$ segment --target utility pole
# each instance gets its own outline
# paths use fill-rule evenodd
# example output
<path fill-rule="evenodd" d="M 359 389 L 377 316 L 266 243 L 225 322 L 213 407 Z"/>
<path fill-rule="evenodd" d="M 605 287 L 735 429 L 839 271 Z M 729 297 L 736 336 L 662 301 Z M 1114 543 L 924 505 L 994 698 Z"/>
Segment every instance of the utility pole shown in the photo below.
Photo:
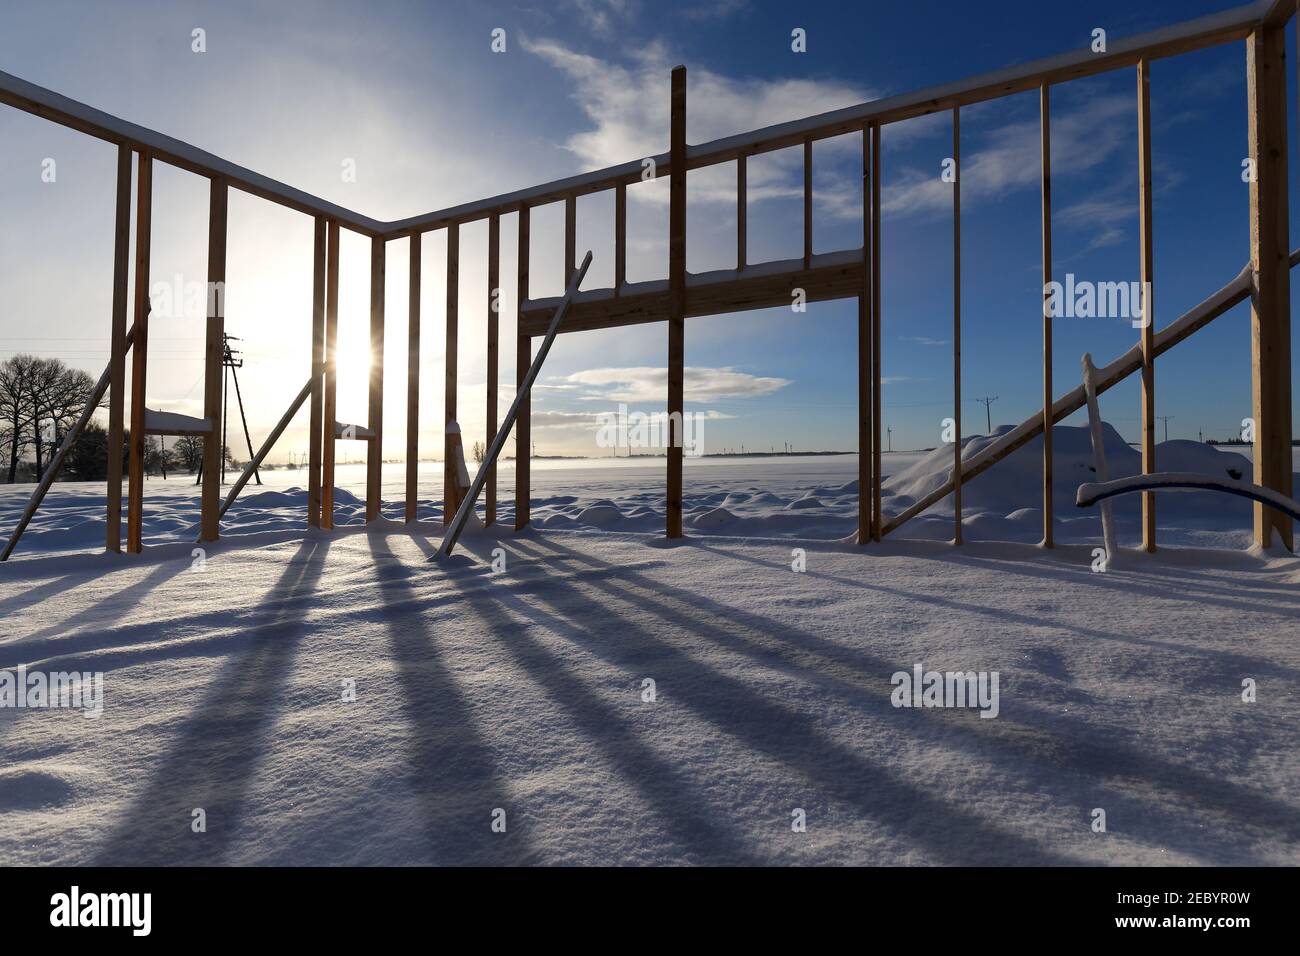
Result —
<path fill-rule="evenodd" d="M 887 450 L 892 453 L 892 427 L 886 427 L 888 445 Z"/>
<path fill-rule="evenodd" d="M 986 434 L 991 434 L 991 404 L 998 400 L 998 396 L 985 397 L 973 399 L 975 401 L 980 402 L 986 405 Z"/>
<path fill-rule="evenodd" d="M 221 482 L 225 484 L 225 451 L 227 444 L 229 382 L 233 376 L 238 407 L 249 453 L 249 461 L 256 457 L 252 445 L 236 371 L 243 366 L 243 358 L 236 358 L 242 354 L 239 350 L 232 350 L 229 342 L 242 340 L 223 332 L 223 357 L 222 361 L 224 372 L 222 403 L 221 448 L 219 455 L 221 462 Z M 259 470 L 255 468 L 254 476 L 258 485 L 262 485 Z M 202 482 L 201 468 L 196 485 Z"/>
<path fill-rule="evenodd" d="M 1175 417 L 1173 416 L 1156 416 L 1163 422 L 1164 430 L 1164 436 L 1163 440 L 1167 442 L 1168 440 L 1168 421 Z"/>
<path fill-rule="evenodd" d="M 242 353 L 231 350 L 228 343 L 239 339 L 222 333 L 225 345 L 224 349 L 223 364 L 228 364 L 234 382 L 237 401 L 248 450 L 250 463 L 257 455 L 253 448 L 237 376 L 236 369 L 242 367 L 243 363 L 242 358 L 235 361 L 235 356 Z M 255 467 L 254 476 L 257 484 L 262 485 L 259 472 Z"/>

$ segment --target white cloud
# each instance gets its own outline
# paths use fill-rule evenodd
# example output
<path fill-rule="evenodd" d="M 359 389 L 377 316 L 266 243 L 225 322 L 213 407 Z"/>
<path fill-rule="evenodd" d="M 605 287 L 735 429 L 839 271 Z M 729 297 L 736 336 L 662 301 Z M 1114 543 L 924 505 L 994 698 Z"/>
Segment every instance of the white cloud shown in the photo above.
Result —
<path fill-rule="evenodd" d="M 631 367 L 627 368 L 600 368 L 576 372 L 566 377 L 566 381 L 589 387 L 588 399 L 633 403 L 638 402 L 661 404 L 665 401 L 667 392 L 667 368 Z M 776 377 L 761 377 L 727 368 L 685 367 L 684 372 L 684 400 L 700 403 L 731 397 L 753 398 L 769 395 L 790 384 L 792 380 Z"/>
<path fill-rule="evenodd" d="M 962 199 L 963 208 L 1023 188 L 1039 188 L 1041 181 L 1040 125 L 1037 119 L 1011 123 L 978 135 L 988 145 L 970 151 L 962 162 Z M 1105 94 L 1070 112 L 1055 113 L 1051 118 L 1052 170 L 1054 175 L 1074 173 L 1094 168 L 1112 157 L 1121 148 L 1131 142 L 1134 134 L 1132 97 Z M 952 186 L 941 181 L 938 170 L 908 169 L 900 177 L 901 181 L 886 187 L 881 209 L 888 215 L 948 212 L 952 209 Z"/>
<path fill-rule="evenodd" d="M 565 74 L 574 85 L 573 98 L 594 127 L 570 136 L 564 145 L 589 168 L 602 168 L 665 152 L 669 138 L 669 101 L 668 78 L 674 63 L 662 43 L 649 43 L 634 53 L 628 65 L 618 64 L 570 49 L 556 40 L 521 40 L 523 46 Z M 874 93 L 837 82 L 803 79 L 733 78 L 699 67 L 690 70 L 688 84 L 688 142 L 699 143 L 860 103 L 873 97 Z M 801 197 L 802 150 L 790 149 L 767 154 L 762 163 L 751 163 L 747 185 L 750 202 L 768 198 Z M 735 203 L 734 189 L 709 191 L 692 189 L 692 198 Z M 655 190 L 632 190 L 633 198 L 666 203 L 667 195 Z M 832 139 L 820 148 L 834 148 Z"/>

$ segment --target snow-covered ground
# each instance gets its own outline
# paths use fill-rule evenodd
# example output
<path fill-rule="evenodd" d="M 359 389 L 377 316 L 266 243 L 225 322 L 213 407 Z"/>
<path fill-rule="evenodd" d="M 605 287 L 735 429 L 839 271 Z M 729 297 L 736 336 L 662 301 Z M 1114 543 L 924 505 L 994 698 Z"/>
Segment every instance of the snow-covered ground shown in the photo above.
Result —
<path fill-rule="evenodd" d="M 1201 492 L 1160 494 L 1161 552 L 1091 571 L 1097 516 L 1073 507 L 1073 484 L 1093 479 L 1072 429 L 1056 430 L 1061 547 L 1037 549 L 1037 454 L 1031 444 L 965 489 L 966 545 L 951 547 L 952 513 L 941 505 L 879 546 L 845 544 L 855 525 L 855 457 L 688 461 L 686 541 L 670 546 L 662 537 L 663 461 L 535 462 L 533 531 L 470 530 L 449 565 L 428 564 L 441 524 L 359 523 L 360 467 L 340 468 L 340 529 L 306 534 L 301 472 L 272 471 L 234 507 L 224 540 L 193 558 L 194 487 L 184 480 L 148 482 L 145 555 L 102 556 L 102 486 L 58 485 L 0 577 L 0 670 L 104 672 L 104 714 L 93 721 L 70 709 L 0 709 L 0 862 L 201 863 L 1300 863 L 1300 559 L 1248 553 L 1249 503 Z M 1001 703 L 995 720 L 970 709 L 894 708 L 890 676 L 920 663 L 928 670 L 998 671 Z M 896 513 L 941 480 L 952 450 L 887 457 L 886 512 Z M 1182 471 L 1238 469 L 1240 457 L 1169 442 L 1160 464 Z M 10 528 L 30 488 L 0 488 L 0 528 Z M 385 468 L 386 515 L 399 515 L 403 466 Z M 1121 538 L 1135 540 L 1134 502 L 1119 502 Z M 502 517 L 512 512 L 513 471 L 501 469 Z M 442 481 L 436 465 L 422 471 L 422 490 L 431 500 Z M 1126 474 L 1126 445 L 1111 452 L 1111 478 Z M 1094 808 L 1106 810 L 1106 833 L 1093 832 Z M 794 810 L 806 812 L 807 832 L 791 831 Z M 1256 702 L 1241 700 L 1245 679 L 1256 682 Z M 505 571 L 492 573 L 495 548 L 505 549 Z M 794 549 L 806 551 L 806 571 L 793 571 Z M 207 832 L 191 829 L 201 807 Z M 491 828 L 498 807 L 507 831 Z"/>

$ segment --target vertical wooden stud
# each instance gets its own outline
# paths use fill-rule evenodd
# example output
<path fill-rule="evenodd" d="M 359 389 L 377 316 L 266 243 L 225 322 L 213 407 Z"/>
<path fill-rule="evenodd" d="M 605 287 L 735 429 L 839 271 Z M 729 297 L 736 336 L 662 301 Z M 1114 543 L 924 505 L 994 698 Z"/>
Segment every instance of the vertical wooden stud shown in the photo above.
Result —
<path fill-rule="evenodd" d="M 858 544 L 867 544 L 873 537 L 872 485 L 874 480 L 872 464 L 874 404 L 872 394 L 871 302 L 872 284 L 871 252 L 872 246 L 872 205 L 871 132 L 869 126 L 863 126 L 861 151 L 862 185 L 862 245 L 861 285 L 857 299 L 858 469 Z"/>
<path fill-rule="evenodd" d="M 805 270 L 810 268 L 813 251 L 813 191 L 812 178 L 813 156 L 813 141 L 809 139 L 804 141 L 803 160 L 804 171 L 803 192 L 803 261 Z"/>
<path fill-rule="evenodd" d="M 323 382 L 325 366 L 326 250 L 328 225 L 324 217 L 316 217 L 314 222 L 312 330 L 311 345 L 311 382 L 309 428 L 308 526 L 316 528 L 321 527 L 321 475 L 324 441 L 324 407 Z"/>
<path fill-rule="evenodd" d="M 488 269 L 487 362 L 487 392 L 486 401 L 487 423 L 485 448 L 491 449 L 498 430 L 499 314 L 499 214 L 493 213 L 489 219 L 488 244 Z M 497 499 L 497 473 L 495 460 L 489 466 L 485 487 L 485 525 L 492 525 L 496 522 Z"/>
<path fill-rule="evenodd" d="M 118 553 L 121 549 L 121 511 L 124 431 L 126 338 L 129 286 L 131 218 L 132 150 L 124 144 L 118 147 L 116 191 L 116 217 L 114 239 L 114 271 L 112 304 L 108 443 L 107 456 L 106 550 Z"/>
<path fill-rule="evenodd" d="M 1040 86 L 1040 116 L 1042 183 L 1042 242 L 1043 310 L 1042 327 L 1043 349 L 1043 514 L 1043 534 L 1042 545 L 1049 548 L 1054 546 L 1053 483 L 1053 425 L 1052 416 L 1053 394 L 1052 371 L 1052 318 L 1050 313 L 1048 290 L 1052 277 L 1051 185 L 1050 148 L 1050 101 L 1049 86 L 1043 82 Z"/>
<path fill-rule="evenodd" d="M 667 505 L 666 532 L 668 538 L 680 538 L 682 534 L 683 483 L 684 361 L 684 322 L 686 255 L 686 69 L 680 65 L 672 70 L 670 112 L 671 131 L 670 152 L 671 160 L 669 246 L 670 313 L 668 320 L 667 408 L 669 424 L 669 446 L 667 450 Z"/>
<path fill-rule="evenodd" d="M 565 257 L 562 288 L 567 287 L 568 281 L 577 265 L 576 260 L 576 196 L 570 195 L 565 198 Z"/>
<path fill-rule="evenodd" d="M 368 427 L 373 434 L 366 446 L 367 465 L 366 520 L 370 522 L 380 517 L 382 500 L 384 352 L 385 347 L 386 240 L 376 236 L 372 241 L 370 287 L 370 354 L 368 406 Z"/>
<path fill-rule="evenodd" d="M 134 301 L 134 334 L 132 350 L 131 402 L 128 493 L 127 549 L 129 553 L 140 553 L 142 549 L 142 510 L 143 500 L 148 329 L 150 307 L 149 292 L 151 236 L 152 158 L 148 151 L 140 151 L 138 161 Z"/>
<path fill-rule="evenodd" d="M 1140 275 L 1143 312 L 1140 341 L 1143 362 L 1140 377 L 1141 454 L 1143 474 L 1153 474 L 1156 468 L 1154 348 L 1153 253 L 1152 211 L 1152 172 L 1149 61 L 1144 57 L 1137 65 L 1139 180 Z M 1142 548 L 1148 552 L 1156 551 L 1156 501 L 1154 492 L 1146 491 L 1141 494 L 1142 532 Z"/>
<path fill-rule="evenodd" d="M 329 220 L 326 277 L 325 368 L 324 379 L 324 443 L 322 461 L 321 498 L 321 527 L 328 530 L 334 528 L 333 513 L 335 466 L 337 446 L 337 358 L 339 290 L 339 249 L 340 229 L 337 220 Z"/>
<path fill-rule="evenodd" d="M 1254 482 L 1285 495 L 1292 496 L 1291 341 L 1288 195 L 1288 163 L 1284 25 L 1257 28 L 1247 39 L 1249 153 L 1256 173 L 1250 185 L 1250 230 L 1253 267 L 1256 273 L 1257 293 L 1253 298 L 1251 315 L 1252 413 L 1255 420 Z M 1255 503 L 1253 526 L 1254 544 L 1261 548 L 1272 548 L 1275 536 L 1287 550 L 1294 550 L 1293 523 L 1289 516 Z"/>
<path fill-rule="evenodd" d="M 515 527 L 518 531 L 528 525 L 530 518 L 531 394 L 521 404 L 515 425 L 516 451 Z M 530 225 L 530 208 L 524 204 L 519 210 L 517 253 L 517 330 L 523 327 L 523 309 L 529 293 Z M 522 390 L 531 362 L 531 338 L 519 332 L 516 347 L 516 388 Z"/>
<path fill-rule="evenodd" d="M 962 398 L 961 375 L 961 216 L 960 107 L 953 107 L 953 159 L 954 163 L 953 200 L 953 340 L 954 450 L 953 467 L 954 497 L 954 544 L 962 545 Z"/>
<path fill-rule="evenodd" d="M 616 297 L 620 296 L 622 288 L 626 281 L 626 210 L 627 190 L 626 183 L 619 182 L 615 190 L 615 251 L 614 274 L 614 293 Z"/>
<path fill-rule="evenodd" d="M 404 520 L 409 523 L 417 520 L 418 495 L 420 357 L 422 234 L 417 231 L 411 234 L 409 240 L 408 342 L 407 387 L 406 471 Z"/>
<path fill-rule="evenodd" d="M 207 305 L 204 384 L 204 415 L 211 428 L 203 443 L 200 539 L 205 542 L 216 541 L 219 536 L 219 511 L 221 503 L 221 478 L 222 450 L 219 436 L 222 408 L 222 386 L 224 346 L 224 312 L 227 234 L 228 184 L 220 176 L 212 178 L 210 185 L 207 282 Z"/>
<path fill-rule="evenodd" d="M 443 524 L 449 525 L 459 503 L 459 487 L 453 457 L 453 438 L 448 426 L 457 420 L 458 328 L 459 225 L 453 222 L 447 228 L 446 273 L 446 317 L 444 419 L 444 493 Z"/>
<path fill-rule="evenodd" d="M 872 437 L 872 529 L 876 541 L 880 541 L 883 534 L 883 519 L 881 499 L 882 471 L 882 443 L 881 438 L 884 418 L 881 393 L 881 230 L 880 215 L 882 166 L 881 130 L 879 125 L 872 123 L 871 128 L 872 157 L 871 165 L 871 339 L 873 428 Z"/>
<path fill-rule="evenodd" d="M 737 159 L 737 270 L 744 270 L 747 265 L 747 156 L 742 151 Z"/>

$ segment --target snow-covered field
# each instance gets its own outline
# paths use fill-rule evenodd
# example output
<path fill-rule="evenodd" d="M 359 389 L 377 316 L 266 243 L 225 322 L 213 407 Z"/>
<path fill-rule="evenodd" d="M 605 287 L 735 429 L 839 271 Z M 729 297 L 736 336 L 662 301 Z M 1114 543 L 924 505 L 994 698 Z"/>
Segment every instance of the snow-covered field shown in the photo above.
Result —
<path fill-rule="evenodd" d="M 97 720 L 68 709 L 0 709 L 0 863 L 206 863 L 1300 863 L 1300 560 L 1248 552 L 1249 503 L 1198 492 L 1159 496 L 1162 551 L 1092 572 L 1097 515 L 1073 507 L 1073 485 L 1092 478 L 1079 436 L 1057 428 L 1059 548 L 1038 549 L 1038 449 L 1031 444 L 965 489 L 965 546 L 951 547 L 952 513 L 941 505 L 877 547 L 846 544 L 856 517 L 855 457 L 687 461 L 687 540 L 670 546 L 662 537 L 663 461 L 535 462 L 532 531 L 511 532 L 513 470 L 501 469 L 502 527 L 468 532 L 450 565 L 429 565 L 441 522 L 360 524 L 361 468 L 340 468 L 340 528 L 320 535 L 304 532 L 303 472 L 272 471 L 234 507 L 223 541 L 193 558 L 194 488 L 185 479 L 148 482 L 144 556 L 102 556 L 102 486 L 58 485 L 0 577 L 0 670 L 104 672 L 104 710 Z M 968 709 L 892 707 L 892 673 L 924 669 L 999 672 L 1001 701 L 995 720 Z M 896 513 L 942 479 L 951 451 L 886 456 L 885 512 Z M 1161 446 L 1161 467 L 1230 472 L 1245 460 L 1185 442 Z M 0 488 L 0 529 L 9 530 L 30 488 Z M 386 515 L 399 516 L 403 465 L 385 468 Z M 1122 540 L 1135 541 L 1135 500 L 1117 502 Z M 1110 452 L 1113 478 L 1133 471 L 1123 443 Z M 422 470 L 422 492 L 433 498 L 441 471 Z M 1096 807 L 1106 811 L 1106 833 L 1091 829 Z M 792 571 L 793 549 L 806 551 L 806 571 Z M 1244 679 L 1256 682 L 1256 702 L 1242 701 Z M 791 830 L 794 810 L 805 811 L 806 833 Z M 492 573 L 495 548 L 504 549 L 505 571 Z M 206 813 L 206 833 L 192 829 L 195 809 Z"/>

